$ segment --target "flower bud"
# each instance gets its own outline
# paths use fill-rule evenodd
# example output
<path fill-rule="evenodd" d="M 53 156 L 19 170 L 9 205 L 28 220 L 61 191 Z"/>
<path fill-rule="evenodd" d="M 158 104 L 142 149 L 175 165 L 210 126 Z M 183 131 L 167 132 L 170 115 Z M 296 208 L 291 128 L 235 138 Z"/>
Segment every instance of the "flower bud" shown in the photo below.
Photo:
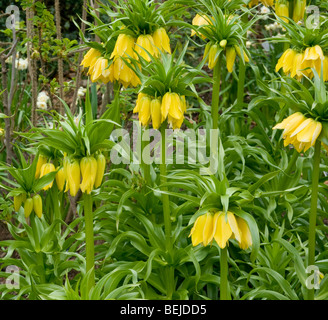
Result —
<path fill-rule="evenodd" d="M 27 198 L 29 199 L 26 199 L 24 206 L 24 214 L 26 218 L 28 218 L 33 210 L 33 199 L 31 198 Z"/>
<path fill-rule="evenodd" d="M 97 188 L 101 185 L 103 178 L 106 166 L 106 160 L 103 154 L 99 154 L 97 158 L 97 172 L 95 180 L 94 187 Z"/>
<path fill-rule="evenodd" d="M 38 194 L 37 194 L 32 198 L 33 200 L 33 208 L 37 216 L 40 218 L 42 217 L 42 200 L 40 195 Z"/>
<path fill-rule="evenodd" d="M 225 40 L 221 40 L 220 43 L 219 43 L 222 48 L 225 48 L 227 44 L 227 40 L 223 39 Z"/>
<path fill-rule="evenodd" d="M 16 196 L 14 196 L 14 209 L 17 213 L 18 212 L 22 204 L 26 199 L 26 194 L 24 193 L 22 193 Z"/>

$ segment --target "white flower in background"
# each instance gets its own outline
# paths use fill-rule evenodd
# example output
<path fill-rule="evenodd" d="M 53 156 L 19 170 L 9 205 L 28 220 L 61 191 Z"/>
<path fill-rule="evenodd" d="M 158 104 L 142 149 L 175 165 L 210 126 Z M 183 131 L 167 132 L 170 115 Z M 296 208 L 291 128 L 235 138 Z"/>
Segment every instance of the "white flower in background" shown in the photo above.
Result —
<path fill-rule="evenodd" d="M 268 31 L 273 30 L 271 31 L 275 31 L 282 28 L 282 26 L 277 22 L 275 22 L 271 24 L 265 26 L 265 29 Z"/>
<path fill-rule="evenodd" d="M 83 120 L 82 120 L 80 115 L 76 116 L 74 116 L 74 121 L 77 126 L 78 126 L 80 122 L 81 120 L 81 124 L 83 124 Z"/>
<path fill-rule="evenodd" d="M 38 95 L 37 100 L 37 106 L 39 109 L 46 110 L 47 108 L 47 102 L 49 101 L 49 97 L 45 91 L 41 91 Z"/>
<path fill-rule="evenodd" d="M 262 6 L 260 10 L 260 14 L 265 15 L 261 18 L 264 20 L 267 20 L 268 18 L 267 14 L 271 13 L 270 12 L 270 9 L 268 7 L 264 6 Z"/>
<path fill-rule="evenodd" d="M 5 61 L 6 63 L 11 64 L 12 64 L 12 55 L 8 57 Z M 19 52 L 16 52 L 16 63 L 19 58 Z"/>
<path fill-rule="evenodd" d="M 78 90 L 77 95 L 79 99 L 83 97 L 84 96 L 86 92 L 86 88 L 82 87 L 81 86 Z"/>
<path fill-rule="evenodd" d="M 38 95 L 37 100 L 39 102 L 43 102 L 47 103 L 49 99 L 49 97 L 45 91 L 41 91 Z"/>
<path fill-rule="evenodd" d="M 42 101 L 37 101 L 37 108 L 44 110 L 48 109 L 47 108 L 47 103 Z"/>
<path fill-rule="evenodd" d="M 15 61 L 15 65 L 18 70 L 26 70 L 28 66 L 28 60 L 26 59 L 19 58 L 19 59 Z"/>
<path fill-rule="evenodd" d="M 249 49 L 251 47 L 252 43 L 251 41 L 246 41 L 246 48 Z"/>

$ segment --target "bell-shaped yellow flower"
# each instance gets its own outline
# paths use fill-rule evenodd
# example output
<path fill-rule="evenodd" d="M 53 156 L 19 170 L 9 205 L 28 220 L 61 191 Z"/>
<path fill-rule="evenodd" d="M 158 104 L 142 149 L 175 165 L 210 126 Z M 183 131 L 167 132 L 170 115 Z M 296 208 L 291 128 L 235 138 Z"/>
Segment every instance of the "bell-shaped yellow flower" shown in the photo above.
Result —
<path fill-rule="evenodd" d="M 322 130 L 322 124 L 318 121 L 311 118 L 306 118 L 302 113 L 298 112 L 293 114 L 285 119 L 280 123 L 273 127 L 273 129 L 284 129 L 283 133 L 284 145 L 286 146 L 292 144 L 298 152 L 304 151 L 304 152 L 314 145 Z"/>
<path fill-rule="evenodd" d="M 88 157 L 83 157 L 80 162 L 80 169 L 82 177 L 82 181 L 80 185 L 80 190 L 84 193 L 90 194 L 93 189 L 97 173 L 97 161 L 94 157 L 90 156 Z"/>
<path fill-rule="evenodd" d="M 151 117 L 150 112 L 151 114 L 151 98 L 148 96 L 143 96 L 140 101 L 139 111 L 139 121 L 141 125 L 145 126 L 149 124 Z"/>
<path fill-rule="evenodd" d="M 99 57 L 101 57 L 101 53 L 97 50 L 93 48 L 91 48 L 84 57 L 81 63 L 81 64 L 84 68 L 88 68 L 88 67 L 92 68 L 96 62 Z"/>
<path fill-rule="evenodd" d="M 208 67 L 211 69 L 213 69 L 215 66 L 218 60 L 218 49 L 219 49 L 217 44 L 213 44 L 210 48 L 209 50 L 208 63 Z"/>
<path fill-rule="evenodd" d="M 129 58 L 133 57 L 133 52 L 135 45 L 135 39 L 130 35 L 128 35 L 123 33 L 118 36 L 118 37 L 116 41 L 114 49 L 110 57 L 110 59 L 112 59 L 118 57 L 124 57 Z"/>
<path fill-rule="evenodd" d="M 154 129 L 159 129 L 159 126 L 160 128 L 162 122 L 161 119 L 162 119 L 161 114 L 161 101 L 159 98 L 155 98 L 151 100 L 150 108 L 151 114 L 152 125 Z"/>
<path fill-rule="evenodd" d="M 199 27 L 202 26 L 212 25 L 213 24 L 211 20 L 211 19 L 206 16 L 200 15 L 201 14 L 196 14 L 192 21 L 192 25 L 199 26 Z M 195 30 L 191 30 L 191 36 L 193 36 L 197 33 L 196 32 Z M 205 39 L 206 38 L 205 36 L 201 34 L 201 38 Z"/>
<path fill-rule="evenodd" d="M 148 34 L 144 35 L 139 35 L 136 42 L 135 50 L 138 55 L 134 55 L 137 60 L 139 55 L 147 61 L 150 62 L 152 58 L 148 55 L 155 56 L 155 52 L 157 52 L 157 50 L 155 46 L 154 40 L 152 36 Z"/>
<path fill-rule="evenodd" d="M 236 50 L 234 46 L 233 47 L 231 46 L 226 48 L 226 65 L 228 72 L 232 73 L 234 64 L 235 63 L 236 55 Z"/>
<path fill-rule="evenodd" d="M 74 197 L 77 193 L 80 187 L 81 176 L 80 169 L 79 161 L 75 160 L 71 161 L 73 162 L 69 161 L 67 164 L 67 170 L 66 168 L 67 174 L 67 178 L 68 186 L 70 193 L 70 195 Z"/>
<path fill-rule="evenodd" d="M 160 56 L 159 55 L 158 49 L 162 51 L 162 52 L 166 51 L 167 53 L 171 54 L 170 41 L 170 40 L 164 28 L 162 27 L 157 29 L 156 29 L 152 35 L 153 41 L 155 46 L 154 50 L 156 56 Z"/>
<path fill-rule="evenodd" d="M 215 240 L 221 249 L 225 248 L 230 238 L 231 239 L 235 239 L 239 244 L 240 248 L 245 249 L 252 245 L 252 239 L 250 231 L 247 223 L 244 219 L 237 217 L 237 219 L 233 213 L 228 211 L 226 214 L 221 211 L 219 211 L 213 214 L 211 213 L 207 213 L 197 218 L 191 231 L 189 237 L 191 235 L 193 247 L 201 243 L 205 246 L 209 244 L 214 240 Z"/>
<path fill-rule="evenodd" d="M 46 163 L 47 163 L 47 157 L 44 157 L 46 156 L 40 154 L 38 158 L 36 167 L 35 178 L 36 179 L 40 177 L 40 173 L 42 165 Z"/>
<path fill-rule="evenodd" d="M 40 178 L 51 172 L 55 171 L 55 168 L 53 164 L 51 163 L 46 163 L 42 165 L 40 172 Z M 53 181 L 47 185 L 44 188 L 43 186 L 43 190 L 47 190 L 51 188 L 53 185 Z"/>
<path fill-rule="evenodd" d="M 275 5 L 275 11 L 277 15 L 278 16 L 284 21 L 287 23 L 289 23 L 289 20 L 287 19 L 289 16 L 289 2 L 287 1 L 281 2 L 277 1 Z"/>
<path fill-rule="evenodd" d="M 106 159 L 104 155 L 103 154 L 99 154 L 97 157 L 97 169 L 96 176 L 94 184 L 95 189 L 96 188 L 100 187 L 100 186 L 102 182 L 105 171 L 106 165 Z"/>
<path fill-rule="evenodd" d="M 59 191 L 63 191 L 65 184 L 66 178 L 64 170 L 64 167 L 63 167 L 55 169 L 57 170 L 57 172 L 55 178 L 57 186 Z"/>

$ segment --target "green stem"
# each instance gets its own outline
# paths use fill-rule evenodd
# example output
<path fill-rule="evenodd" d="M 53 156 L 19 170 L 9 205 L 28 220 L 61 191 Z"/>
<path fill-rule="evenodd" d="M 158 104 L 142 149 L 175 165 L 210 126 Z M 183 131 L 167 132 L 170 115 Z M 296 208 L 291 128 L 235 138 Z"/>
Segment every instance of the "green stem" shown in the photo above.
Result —
<path fill-rule="evenodd" d="M 55 183 L 51 189 L 52 194 L 51 194 L 53 202 L 53 220 L 57 220 L 61 221 L 62 219 L 62 218 L 59 205 L 59 200 L 58 193 L 59 191 L 56 184 Z M 61 234 L 61 223 L 58 223 L 57 227 L 57 231 Z"/>
<path fill-rule="evenodd" d="M 308 248 L 308 266 L 313 266 L 315 263 L 315 248 L 316 240 L 315 242 L 316 228 L 317 206 L 318 195 L 318 191 L 320 167 L 320 159 L 321 143 L 318 139 L 315 144 L 315 148 L 313 160 L 312 186 L 311 201 L 311 209 L 309 219 L 309 225 Z M 308 300 L 314 300 L 314 287 L 313 289 L 309 289 L 308 294 Z"/>
<path fill-rule="evenodd" d="M 220 54 L 218 58 L 217 64 L 215 66 L 213 72 L 213 79 L 212 100 L 212 106 L 211 104 L 212 112 L 212 122 L 213 120 L 212 128 L 214 129 L 218 129 L 218 125 L 219 107 L 220 86 L 221 78 L 221 59 L 222 61 L 221 54 Z"/>
<path fill-rule="evenodd" d="M 245 88 L 244 89 L 245 83 L 246 65 L 247 64 L 243 62 L 241 58 L 240 60 L 239 65 L 239 70 L 237 94 L 237 103 L 239 104 L 243 103 L 244 96 L 244 92 Z"/>
<path fill-rule="evenodd" d="M 230 300 L 229 286 L 228 279 L 228 254 L 227 247 L 223 248 L 225 249 L 221 249 L 220 262 L 220 300 Z"/>
<path fill-rule="evenodd" d="M 84 208 L 85 226 L 86 248 L 86 272 L 88 272 L 92 269 L 90 276 L 88 284 L 88 293 L 95 284 L 94 259 L 94 240 L 93 223 L 92 200 L 92 198 L 90 194 L 84 193 Z"/>
<path fill-rule="evenodd" d="M 143 136 L 148 128 L 148 126 L 144 128 L 141 128 L 141 165 L 143 170 L 144 178 L 145 180 L 147 185 L 150 185 L 151 181 L 150 176 L 150 171 L 149 158 L 150 156 L 148 152 L 147 156 L 148 160 L 147 158 L 148 163 L 145 163 L 144 155 L 143 153 L 145 148 L 149 145 L 149 141 L 145 141 L 143 140 Z"/>
<path fill-rule="evenodd" d="M 165 230 L 166 242 L 166 246 L 167 250 L 169 250 L 171 246 L 171 222 L 170 211 L 169 198 L 168 194 L 164 193 L 162 195 L 163 208 L 164 222 Z M 161 129 L 161 157 L 160 172 L 161 176 L 160 179 L 161 185 L 166 184 L 167 180 L 166 175 L 167 175 L 166 168 L 166 141 L 165 137 L 166 121 L 162 124 Z M 161 190 L 165 192 L 167 191 L 167 187 L 162 185 Z"/>

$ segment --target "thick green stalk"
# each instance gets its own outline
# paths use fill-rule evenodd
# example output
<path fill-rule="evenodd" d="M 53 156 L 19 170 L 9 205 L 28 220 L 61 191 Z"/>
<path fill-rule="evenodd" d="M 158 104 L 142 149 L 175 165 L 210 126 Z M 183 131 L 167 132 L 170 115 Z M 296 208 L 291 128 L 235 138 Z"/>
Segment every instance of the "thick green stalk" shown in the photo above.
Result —
<path fill-rule="evenodd" d="M 166 248 L 169 250 L 171 246 L 171 222 L 170 211 L 169 198 L 168 194 L 164 193 L 162 194 L 163 209 L 164 221 L 166 240 Z M 165 137 L 166 121 L 162 124 L 161 129 L 161 154 L 160 175 L 161 175 L 160 180 L 162 185 L 167 184 L 166 183 L 167 181 L 166 174 L 167 176 L 166 167 L 166 141 Z M 168 191 L 166 186 L 162 186 L 161 189 L 164 192 Z"/>
<path fill-rule="evenodd" d="M 212 100 L 211 111 L 212 109 L 212 119 L 213 123 L 212 125 L 212 129 L 218 129 L 218 125 L 219 107 L 220 84 L 221 80 L 221 62 L 222 60 L 221 53 L 218 58 L 217 64 L 215 66 L 213 72 L 213 79 Z"/>
<path fill-rule="evenodd" d="M 51 197 L 53 201 L 53 220 L 62 220 L 61 211 L 60 212 L 59 201 L 58 193 L 59 191 L 57 185 L 54 183 L 53 187 L 51 189 Z M 57 231 L 61 234 L 61 223 L 58 223 L 57 227 Z"/>
<path fill-rule="evenodd" d="M 220 262 L 220 300 L 231 300 L 230 297 L 229 287 L 228 278 L 228 254 L 227 247 L 223 248 L 225 249 L 221 249 Z"/>
<path fill-rule="evenodd" d="M 320 163 L 320 159 L 321 143 L 318 139 L 315 144 L 315 148 L 313 160 L 312 186 L 311 203 L 311 209 L 309 219 L 309 224 L 308 247 L 308 266 L 314 266 L 315 262 L 315 248 L 316 240 L 315 242 L 316 228 L 317 207 L 318 193 L 319 177 L 320 169 L 319 171 Z M 308 290 L 308 300 L 314 300 L 314 288 Z"/>
<path fill-rule="evenodd" d="M 84 193 L 84 210 L 85 226 L 86 248 L 86 272 L 88 272 L 92 269 L 90 276 L 88 284 L 88 293 L 95 284 L 94 259 L 94 240 L 93 223 L 92 200 L 92 198 L 90 194 Z"/>
<path fill-rule="evenodd" d="M 145 128 L 141 128 L 141 165 L 143 170 L 144 178 L 146 182 L 147 185 L 150 185 L 151 183 L 150 170 L 149 157 L 150 157 L 149 153 L 145 156 L 147 156 L 147 163 L 145 162 L 144 155 L 143 153 L 145 148 L 149 145 L 149 141 L 145 141 L 144 142 L 143 137 L 149 128 L 147 125 Z"/>
<path fill-rule="evenodd" d="M 243 103 L 244 96 L 244 92 L 245 88 L 244 89 L 245 83 L 246 65 L 240 58 L 239 67 L 238 85 L 237 92 L 237 103 L 239 104 Z"/>

